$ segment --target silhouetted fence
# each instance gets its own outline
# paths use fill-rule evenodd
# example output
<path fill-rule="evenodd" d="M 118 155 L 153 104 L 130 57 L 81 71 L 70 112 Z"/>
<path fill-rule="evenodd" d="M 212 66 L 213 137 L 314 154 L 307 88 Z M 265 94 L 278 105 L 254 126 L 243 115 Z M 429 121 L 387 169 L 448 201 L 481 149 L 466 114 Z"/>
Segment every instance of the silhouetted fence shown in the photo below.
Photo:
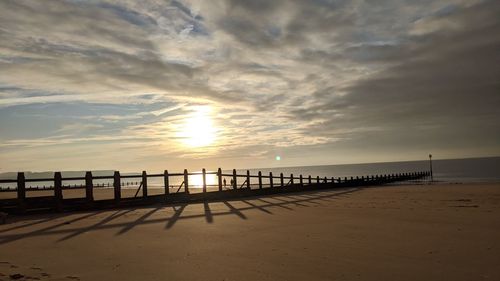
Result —
<path fill-rule="evenodd" d="M 399 181 L 422 179 L 430 176 L 430 172 L 423 172 L 405 173 L 337 178 L 333 177 L 315 177 L 291 174 L 287 177 L 282 173 L 275 175 L 271 172 L 265 176 L 260 170 L 257 175 L 251 175 L 248 169 L 245 174 L 237 174 L 236 168 L 230 173 L 223 173 L 219 167 L 218 171 L 189 172 L 185 169 L 182 173 L 170 173 L 166 170 L 161 174 L 147 174 L 145 170 L 140 174 L 128 175 L 121 175 L 119 171 L 115 171 L 113 175 L 105 176 L 95 176 L 90 172 L 86 172 L 85 177 L 62 177 L 61 172 L 55 172 L 53 178 L 45 178 L 27 179 L 23 172 L 18 173 L 17 179 L 1 179 L 0 183 L 16 183 L 17 187 L 13 189 L 5 189 L 1 191 L 17 192 L 16 199 L 0 199 L 0 208 L 5 209 L 15 207 L 21 211 L 32 208 L 54 208 L 62 211 L 64 203 L 82 205 L 84 202 L 86 207 L 93 207 L 97 201 L 105 201 L 104 203 L 114 205 L 119 204 L 122 200 L 122 187 L 132 185 L 139 185 L 134 197 L 125 199 L 144 200 L 150 198 L 149 194 L 148 179 L 155 178 L 163 179 L 163 194 L 151 196 L 157 199 L 161 197 L 167 202 L 170 197 L 190 201 L 190 197 L 196 198 L 190 194 L 190 189 L 195 186 L 189 184 L 189 176 L 201 176 L 201 184 L 197 184 L 203 194 L 213 194 L 209 198 L 215 199 L 222 198 L 230 192 L 237 192 L 243 190 L 265 190 L 269 192 L 239 193 L 244 195 L 265 194 L 282 190 L 302 190 L 337 187 L 354 186 L 379 185 Z M 94 189 L 100 187 L 113 187 L 113 200 L 94 200 Z M 85 189 L 85 197 L 73 199 L 63 199 L 63 190 Z M 44 196 L 27 198 L 26 193 L 35 190 L 53 190 L 53 196 Z M 34 182 L 53 182 L 53 186 L 38 188 L 27 188 L 25 184 Z M 214 175 L 217 179 L 217 183 L 213 185 L 207 185 L 207 175 Z M 85 182 L 85 184 L 63 185 L 63 181 L 67 182 L 76 181 Z M 170 181 L 175 178 L 179 179 L 180 185 L 171 185 Z M 107 183 L 94 183 L 95 180 L 111 180 L 113 184 Z M 142 197 L 136 198 L 140 190 L 142 190 Z M 208 186 L 215 187 L 215 190 L 207 190 Z M 229 186 L 225 181 L 226 177 L 230 179 Z M 252 178 L 258 182 L 252 184 Z M 170 188 L 176 189 L 173 193 Z M 179 198 L 179 194 L 185 195 Z"/>

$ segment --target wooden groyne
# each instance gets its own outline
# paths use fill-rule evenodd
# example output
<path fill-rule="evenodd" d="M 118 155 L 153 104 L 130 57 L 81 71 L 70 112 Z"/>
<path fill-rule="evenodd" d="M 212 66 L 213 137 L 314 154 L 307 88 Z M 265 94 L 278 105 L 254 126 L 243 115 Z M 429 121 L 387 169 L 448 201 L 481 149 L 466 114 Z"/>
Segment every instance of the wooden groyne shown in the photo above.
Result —
<path fill-rule="evenodd" d="M 260 171 L 255 175 L 251 175 L 248 169 L 245 174 L 238 174 L 235 168 L 231 173 L 224 173 L 220 168 L 215 172 L 209 172 L 204 169 L 200 172 L 189 172 L 185 169 L 182 173 L 170 173 L 166 170 L 161 174 L 149 174 L 144 170 L 142 174 L 122 175 L 119 171 L 115 171 L 113 175 L 105 176 L 96 176 L 87 171 L 84 177 L 62 177 L 61 172 L 55 172 L 53 178 L 43 178 L 27 179 L 23 172 L 18 173 L 17 179 L 0 180 L 0 184 L 16 184 L 16 188 L 2 191 L 15 192 L 15 198 L 5 199 L 0 199 L 0 211 L 12 213 L 22 213 L 34 211 L 58 211 L 88 209 L 111 208 L 162 203 L 196 202 L 209 200 L 214 201 L 242 197 L 331 188 L 371 186 L 381 185 L 401 181 L 416 180 L 429 178 L 431 173 L 427 171 L 419 172 L 349 177 L 319 177 L 286 175 L 282 173 L 275 175 L 271 172 L 265 175 Z M 42 188 L 53 192 L 51 196 L 26 196 L 30 193 L 36 192 L 41 189 L 26 187 L 26 183 L 53 182 L 51 186 Z M 123 182 L 128 180 L 139 183 L 137 190 L 133 197 L 122 197 Z M 163 180 L 163 186 L 161 194 L 149 195 L 148 179 L 159 178 Z M 112 191 L 113 195 L 112 199 L 94 200 L 94 190 L 104 188 Z M 63 190 L 84 189 L 84 195 L 80 198 L 64 198 Z M 196 176 L 201 177 L 201 184 L 194 186 L 189 183 L 190 176 Z M 212 185 L 207 185 L 207 175 L 215 176 L 218 184 Z M 112 181 L 112 187 L 106 188 L 110 184 L 94 183 L 98 180 L 107 180 Z M 171 185 L 172 179 L 183 180 L 179 185 Z M 63 184 L 72 181 L 85 182 L 79 185 Z M 229 185 L 225 182 L 227 178 L 231 179 Z"/>

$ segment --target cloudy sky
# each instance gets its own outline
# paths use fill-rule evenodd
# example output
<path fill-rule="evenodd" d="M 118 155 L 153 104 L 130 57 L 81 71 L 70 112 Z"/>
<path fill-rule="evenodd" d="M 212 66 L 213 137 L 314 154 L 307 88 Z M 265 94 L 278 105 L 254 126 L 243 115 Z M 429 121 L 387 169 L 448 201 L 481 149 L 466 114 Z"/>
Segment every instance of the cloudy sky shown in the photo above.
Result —
<path fill-rule="evenodd" d="M 0 0 L 0 172 L 23 170 L 87 170 L 94 169 L 146 170 L 214 168 L 292 166 L 425 159 L 430 152 L 437 158 L 452 158 L 500 155 L 500 1 L 460 0 L 379 0 L 375 1 L 281 0 L 198 0 L 99 1 L 69 0 Z"/>

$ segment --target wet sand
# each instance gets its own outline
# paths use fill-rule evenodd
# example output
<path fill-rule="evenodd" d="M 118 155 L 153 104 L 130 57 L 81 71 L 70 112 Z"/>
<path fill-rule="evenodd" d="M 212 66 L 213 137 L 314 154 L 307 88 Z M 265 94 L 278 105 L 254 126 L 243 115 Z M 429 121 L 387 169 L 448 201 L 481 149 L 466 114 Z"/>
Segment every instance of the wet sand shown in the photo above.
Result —
<path fill-rule="evenodd" d="M 213 203 L 168 206 L 160 205 L 145 208 L 9 217 L 7 224 L 0 226 L 0 280 L 9 280 L 11 273 L 25 276 L 17 280 L 102 280 L 500 280 L 500 183 L 490 184 L 442 184 L 353 188 L 327 191 L 298 193 Z"/>

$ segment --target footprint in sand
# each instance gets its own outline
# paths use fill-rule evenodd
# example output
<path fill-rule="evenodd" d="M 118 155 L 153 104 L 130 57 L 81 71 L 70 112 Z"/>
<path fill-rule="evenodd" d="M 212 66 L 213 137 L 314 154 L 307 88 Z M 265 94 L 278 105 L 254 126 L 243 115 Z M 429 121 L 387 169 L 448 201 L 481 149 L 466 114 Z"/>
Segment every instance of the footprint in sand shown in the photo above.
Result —
<path fill-rule="evenodd" d="M 9 275 L 10 279 L 15 280 L 17 280 L 25 277 L 24 275 L 17 273 Z"/>
<path fill-rule="evenodd" d="M 49 280 L 51 277 L 51 275 L 42 271 L 44 270 L 40 267 L 35 266 L 27 267 L 22 267 L 12 264 L 7 261 L 0 261 L 0 281 L 13 280 Z M 79 280 L 78 278 L 73 280 Z M 61 278 L 57 280 L 62 280 Z"/>

